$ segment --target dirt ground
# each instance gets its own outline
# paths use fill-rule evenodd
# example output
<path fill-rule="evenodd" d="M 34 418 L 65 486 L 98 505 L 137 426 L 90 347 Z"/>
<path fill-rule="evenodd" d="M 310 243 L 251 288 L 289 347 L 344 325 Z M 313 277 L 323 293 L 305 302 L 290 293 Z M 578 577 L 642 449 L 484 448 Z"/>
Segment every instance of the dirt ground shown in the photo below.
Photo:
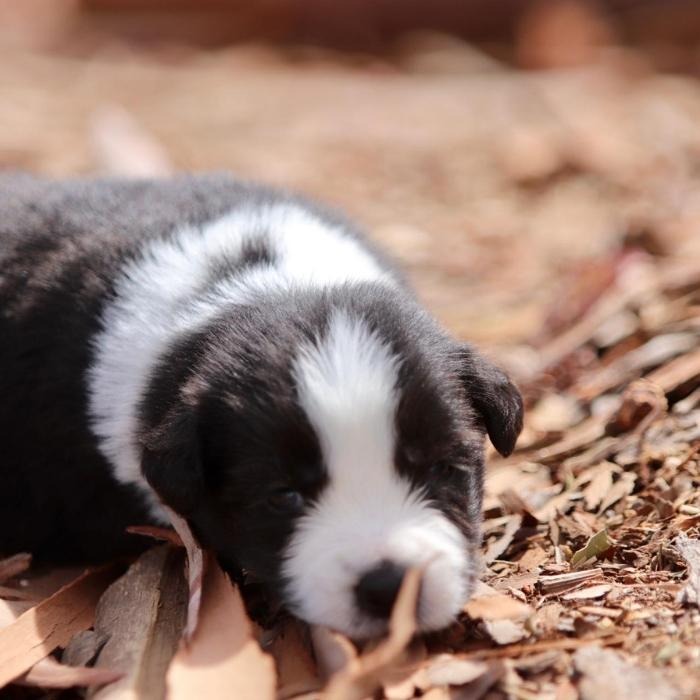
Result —
<path fill-rule="evenodd" d="M 700 698 L 700 495 L 700 83 L 694 78 L 656 74 L 638 54 L 611 49 L 590 66 L 520 74 L 456 40 L 423 34 L 406 40 L 388 58 L 351 57 L 328 52 L 247 46 L 206 53 L 185 49 L 138 53 L 119 45 L 105 46 L 90 59 L 6 50 L 0 53 L 0 166 L 57 175 L 223 170 L 312 194 L 349 212 L 406 267 L 427 305 L 459 336 L 479 344 L 508 368 L 526 394 L 529 411 L 518 452 L 507 460 L 492 460 L 485 508 L 485 590 L 452 630 L 426 642 L 414 675 L 384 687 L 376 697 L 428 697 L 436 687 L 453 698 Z M 463 676 L 424 675 L 438 653 L 473 663 Z"/>

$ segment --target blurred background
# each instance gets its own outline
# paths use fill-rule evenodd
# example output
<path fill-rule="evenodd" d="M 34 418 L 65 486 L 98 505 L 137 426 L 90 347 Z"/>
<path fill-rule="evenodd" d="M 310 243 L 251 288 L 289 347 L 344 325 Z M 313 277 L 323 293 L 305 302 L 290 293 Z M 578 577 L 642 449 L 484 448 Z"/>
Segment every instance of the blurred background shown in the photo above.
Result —
<path fill-rule="evenodd" d="M 700 257 L 700 1 L 675 0 L 271 0 L 0 0 L 0 168 L 29 170 L 57 176 L 96 173 L 147 175 L 180 171 L 223 170 L 306 192 L 347 210 L 408 267 L 422 298 L 456 333 L 488 347 L 521 378 L 534 374 L 542 346 L 584 313 L 632 264 Z"/>

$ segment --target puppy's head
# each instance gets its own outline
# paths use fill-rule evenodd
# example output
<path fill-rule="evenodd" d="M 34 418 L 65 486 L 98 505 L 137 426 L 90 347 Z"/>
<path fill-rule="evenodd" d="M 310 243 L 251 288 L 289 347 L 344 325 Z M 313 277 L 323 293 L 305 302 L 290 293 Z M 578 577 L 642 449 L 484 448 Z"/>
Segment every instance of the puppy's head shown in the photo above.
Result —
<path fill-rule="evenodd" d="M 511 452 L 522 423 L 522 401 L 508 378 L 471 348 L 450 341 L 426 314 L 391 291 L 368 287 L 313 296 L 301 294 L 254 308 L 238 308 L 181 344 L 162 362 L 143 407 L 143 472 L 163 501 L 188 518 L 203 544 L 216 550 L 225 565 L 248 570 L 279 594 L 290 609 L 309 622 L 328 625 L 358 638 L 383 632 L 405 570 L 416 565 L 425 568 L 418 610 L 420 628 L 431 631 L 449 624 L 469 596 L 477 571 L 483 472 L 483 442 L 486 432 L 502 454 Z"/>

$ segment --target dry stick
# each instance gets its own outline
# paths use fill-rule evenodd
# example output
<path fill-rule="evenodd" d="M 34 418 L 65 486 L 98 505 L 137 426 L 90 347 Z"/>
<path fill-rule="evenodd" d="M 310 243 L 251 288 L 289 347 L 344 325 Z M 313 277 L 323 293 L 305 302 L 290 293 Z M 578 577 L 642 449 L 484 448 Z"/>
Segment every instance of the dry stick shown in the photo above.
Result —
<path fill-rule="evenodd" d="M 417 568 L 410 570 L 405 576 L 389 622 L 389 636 L 373 650 L 361 657 L 351 660 L 349 664 L 332 678 L 323 696 L 324 700 L 361 700 L 371 695 L 380 687 L 383 673 L 399 661 L 417 629 L 416 610 L 423 569 Z"/>
<path fill-rule="evenodd" d="M 96 605 L 102 593 L 118 572 L 116 567 L 110 566 L 86 572 L 34 607 L 22 614 L 11 624 L 0 630 L 0 688 L 24 673 L 59 646 L 65 646 L 76 633 L 89 627 L 93 624 Z"/>

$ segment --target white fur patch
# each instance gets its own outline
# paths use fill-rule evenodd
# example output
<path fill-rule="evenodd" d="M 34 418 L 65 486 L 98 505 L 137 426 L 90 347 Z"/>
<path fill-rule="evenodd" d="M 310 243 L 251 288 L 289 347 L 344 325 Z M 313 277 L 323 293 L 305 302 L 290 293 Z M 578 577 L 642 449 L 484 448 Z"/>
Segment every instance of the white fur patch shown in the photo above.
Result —
<path fill-rule="evenodd" d="M 336 311 L 325 337 L 316 344 L 303 349 L 296 360 L 295 369 L 299 400 L 318 435 L 330 479 L 314 509 L 302 518 L 289 547 L 283 571 L 290 582 L 288 592 L 299 615 L 309 621 L 329 625 L 357 637 L 374 635 L 382 631 L 386 624 L 361 614 L 355 605 L 353 589 L 360 577 L 385 558 L 405 567 L 426 566 L 418 615 L 422 629 L 437 629 L 449 623 L 466 600 L 469 566 L 466 543 L 455 525 L 446 516 L 423 500 L 396 471 L 394 466 L 396 387 L 399 362 L 389 349 L 362 321 Z"/>
<path fill-rule="evenodd" d="M 251 303 L 267 292 L 284 290 L 299 286 L 324 287 L 350 282 L 379 281 L 393 284 L 392 277 L 361 244 L 342 230 L 323 221 L 299 205 L 285 203 L 253 207 L 245 206 L 199 228 L 184 228 L 166 240 L 155 240 L 146 244 L 142 256 L 125 267 L 116 283 L 116 298 L 104 309 L 101 332 L 94 337 L 95 359 L 88 376 L 92 428 L 99 440 L 100 449 L 111 464 L 117 480 L 141 486 L 151 501 L 154 515 L 167 521 L 153 493 L 141 474 L 139 452 L 135 440 L 139 406 L 157 361 L 179 336 L 200 327 L 230 304 Z M 249 271 L 208 284 L 212 264 L 224 259 L 235 260 L 245 243 L 261 238 L 267 242 L 277 259 L 274 265 L 258 266 Z"/>

